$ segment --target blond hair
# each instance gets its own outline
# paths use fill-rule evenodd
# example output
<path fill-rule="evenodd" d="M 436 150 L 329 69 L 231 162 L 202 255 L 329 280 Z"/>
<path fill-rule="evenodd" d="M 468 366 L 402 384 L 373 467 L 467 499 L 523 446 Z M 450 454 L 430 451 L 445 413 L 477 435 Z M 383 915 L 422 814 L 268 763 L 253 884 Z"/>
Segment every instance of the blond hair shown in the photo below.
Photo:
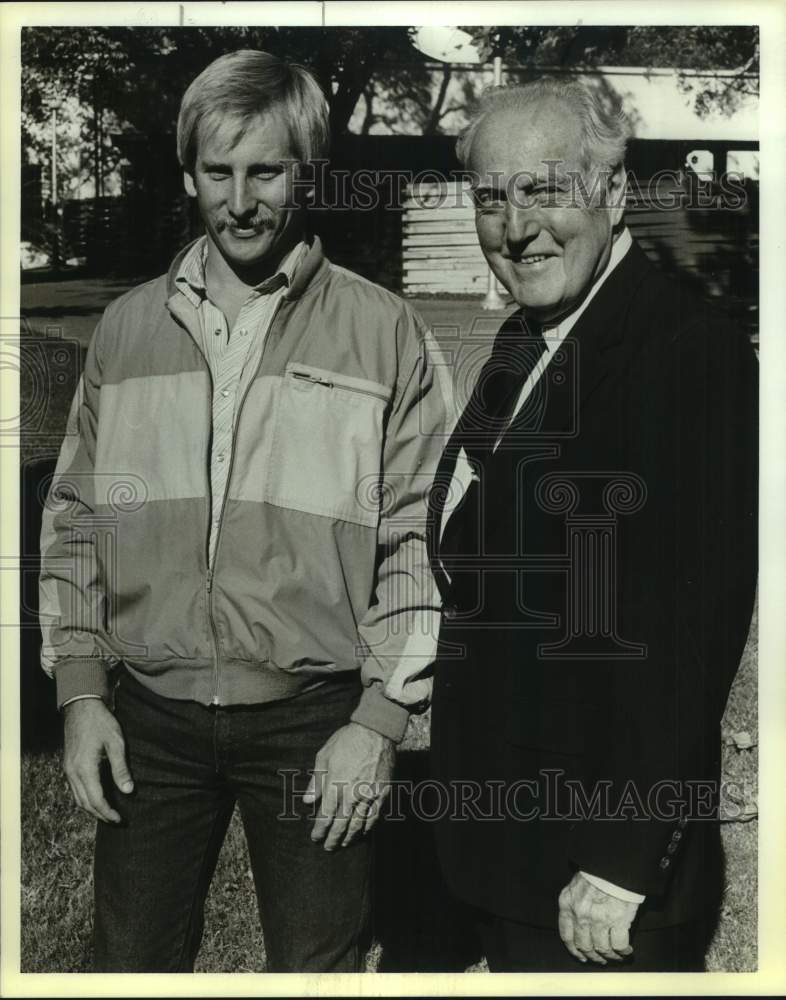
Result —
<path fill-rule="evenodd" d="M 261 114 L 274 110 L 281 111 L 288 126 L 295 157 L 302 163 L 326 157 L 329 143 L 329 124 L 328 107 L 323 92 L 310 72 L 300 65 L 283 62 L 271 54 L 256 50 L 239 50 L 219 57 L 191 82 L 182 99 L 177 126 L 177 153 L 180 164 L 188 173 L 193 173 L 199 139 L 214 132 L 229 119 L 237 124 L 236 143 L 252 120 Z"/>

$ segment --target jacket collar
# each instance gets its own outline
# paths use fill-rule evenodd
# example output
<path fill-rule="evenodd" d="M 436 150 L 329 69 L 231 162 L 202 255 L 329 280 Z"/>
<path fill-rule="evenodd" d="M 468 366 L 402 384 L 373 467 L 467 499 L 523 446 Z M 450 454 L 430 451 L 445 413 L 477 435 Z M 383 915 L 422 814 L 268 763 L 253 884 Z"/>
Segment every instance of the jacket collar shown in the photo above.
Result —
<path fill-rule="evenodd" d="M 648 258 L 634 241 L 629 250 L 600 287 L 588 307 L 577 320 L 570 334 L 594 352 L 603 352 L 623 340 L 625 332 L 625 318 L 637 295 L 639 286 L 651 269 Z"/>
<path fill-rule="evenodd" d="M 318 236 L 313 236 L 307 251 L 300 262 L 291 284 L 285 293 L 283 298 L 292 300 L 300 298 L 309 288 L 318 284 L 325 278 L 327 265 L 322 248 L 321 242 Z M 182 263 L 184 259 L 198 241 L 199 238 L 190 243 L 178 253 L 171 264 L 166 277 L 167 297 L 170 303 L 179 291 L 175 282 Z"/>
<path fill-rule="evenodd" d="M 577 321 L 569 336 L 575 340 L 577 354 L 579 406 L 583 406 L 600 384 L 619 370 L 632 347 L 636 332 L 627 321 L 628 314 L 639 293 L 639 287 L 651 270 L 651 265 L 643 251 L 634 243 L 626 255 L 597 293 L 589 307 Z"/>

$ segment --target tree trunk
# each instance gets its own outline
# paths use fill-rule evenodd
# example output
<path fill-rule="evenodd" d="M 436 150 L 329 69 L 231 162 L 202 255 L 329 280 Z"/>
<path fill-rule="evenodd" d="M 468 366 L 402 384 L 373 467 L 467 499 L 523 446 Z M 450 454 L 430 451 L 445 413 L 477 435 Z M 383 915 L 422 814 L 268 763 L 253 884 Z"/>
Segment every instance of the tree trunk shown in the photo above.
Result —
<path fill-rule="evenodd" d="M 440 87 L 434 106 L 431 111 L 423 130 L 423 135 L 432 135 L 436 133 L 441 117 L 442 108 L 444 103 L 451 77 L 451 65 L 446 62 L 443 66 L 443 76 Z"/>

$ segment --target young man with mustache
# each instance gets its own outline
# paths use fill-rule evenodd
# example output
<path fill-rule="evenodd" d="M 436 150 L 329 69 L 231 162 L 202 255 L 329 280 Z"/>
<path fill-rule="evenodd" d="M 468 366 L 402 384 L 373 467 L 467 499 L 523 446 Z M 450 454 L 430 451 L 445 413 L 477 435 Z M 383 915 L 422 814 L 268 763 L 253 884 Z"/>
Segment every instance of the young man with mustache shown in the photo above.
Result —
<path fill-rule="evenodd" d="M 431 519 L 432 562 L 446 603 L 435 672 L 431 737 L 434 777 L 474 795 L 472 813 L 438 826 L 439 857 L 449 886 L 473 908 L 492 971 L 699 971 L 722 887 L 719 827 L 720 721 L 750 624 L 756 576 L 757 369 L 752 346 L 726 317 L 653 268 L 624 225 L 625 147 L 630 128 L 622 114 L 573 81 L 546 79 L 489 93 L 459 141 L 458 154 L 473 177 L 478 238 L 489 265 L 520 307 L 503 326 L 441 462 Z M 459 504 L 445 511 L 445 497 L 464 494 Z"/>
<path fill-rule="evenodd" d="M 270 971 L 360 971 L 369 912 L 370 830 L 375 823 L 410 711 L 428 696 L 428 681 L 417 676 L 430 659 L 414 647 L 433 632 L 438 602 L 425 551 L 425 500 L 447 422 L 449 391 L 433 362 L 432 342 L 421 320 L 398 297 L 330 263 L 307 228 L 304 173 L 327 150 L 327 102 L 309 72 L 262 52 L 240 51 L 218 58 L 189 87 L 181 104 L 177 137 L 186 190 L 197 202 L 206 234 L 179 253 L 168 273 L 111 303 L 94 334 L 49 496 L 43 530 L 41 599 L 45 668 L 54 675 L 65 718 L 65 771 L 77 805 L 96 818 L 94 970 L 106 972 L 190 971 L 200 944 L 205 898 L 234 806 L 240 809 L 249 849 Z"/>

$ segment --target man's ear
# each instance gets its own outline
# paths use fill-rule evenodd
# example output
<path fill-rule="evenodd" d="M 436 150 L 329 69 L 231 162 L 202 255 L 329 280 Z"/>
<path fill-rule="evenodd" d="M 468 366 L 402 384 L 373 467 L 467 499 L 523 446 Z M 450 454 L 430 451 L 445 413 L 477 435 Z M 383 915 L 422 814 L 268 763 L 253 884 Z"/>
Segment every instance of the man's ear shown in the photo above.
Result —
<path fill-rule="evenodd" d="M 195 197 L 198 195 L 192 174 L 185 170 L 184 169 L 183 175 L 184 187 L 187 194 L 191 197 Z"/>
<path fill-rule="evenodd" d="M 613 170 L 608 180 L 607 197 L 607 203 L 612 229 L 618 226 L 624 215 L 626 199 L 627 179 L 627 172 L 623 163 L 619 163 Z"/>

